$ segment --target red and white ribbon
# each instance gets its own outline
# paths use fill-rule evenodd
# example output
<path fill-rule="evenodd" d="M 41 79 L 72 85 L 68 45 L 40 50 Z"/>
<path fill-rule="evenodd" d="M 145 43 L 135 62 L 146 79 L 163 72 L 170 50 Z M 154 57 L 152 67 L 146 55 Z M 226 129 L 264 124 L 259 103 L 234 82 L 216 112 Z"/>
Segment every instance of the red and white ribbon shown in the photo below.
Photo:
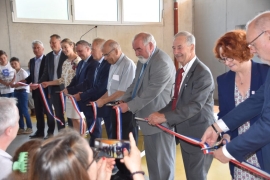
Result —
<path fill-rule="evenodd" d="M 116 130 L 117 134 L 117 138 L 118 140 L 122 140 L 122 121 L 121 108 L 117 106 L 114 107 L 114 108 L 116 112 L 116 116 L 117 128 L 116 126 L 117 130 L 116 128 L 117 132 Z"/>
<path fill-rule="evenodd" d="M 89 132 L 93 133 L 94 131 L 95 126 L 97 117 L 97 106 L 96 102 L 90 102 L 92 106 L 94 116 L 93 117 L 93 122 L 89 129 Z"/>
<path fill-rule="evenodd" d="M 156 126 L 164 131 L 168 132 L 168 133 L 173 135 L 179 138 L 180 139 L 192 144 L 200 146 L 203 148 L 206 148 L 210 146 L 207 143 L 203 144 L 200 139 L 197 139 L 182 135 L 175 132 L 162 125 L 158 124 Z M 259 168 L 252 165 L 246 162 L 242 162 L 242 163 L 236 160 L 232 159 L 229 161 L 249 171 L 262 177 L 266 179 L 270 179 L 270 174 L 264 171 Z M 203 152 L 205 154 L 211 154 L 212 152 L 206 149 L 204 149 Z M 147 119 L 139 118 L 135 117 L 135 119 L 141 121 L 146 121 L 147 123 Z"/>
<path fill-rule="evenodd" d="M 63 115 L 65 111 L 65 105 L 64 94 L 61 90 L 60 93 L 60 99 L 63 111 Z"/>
<path fill-rule="evenodd" d="M 62 125 L 63 125 L 62 121 L 60 119 L 55 116 L 54 115 L 51 111 L 49 107 L 47 99 L 45 95 L 44 90 L 41 84 L 38 84 L 38 87 L 44 103 L 45 105 L 45 107 L 49 114 Z"/>

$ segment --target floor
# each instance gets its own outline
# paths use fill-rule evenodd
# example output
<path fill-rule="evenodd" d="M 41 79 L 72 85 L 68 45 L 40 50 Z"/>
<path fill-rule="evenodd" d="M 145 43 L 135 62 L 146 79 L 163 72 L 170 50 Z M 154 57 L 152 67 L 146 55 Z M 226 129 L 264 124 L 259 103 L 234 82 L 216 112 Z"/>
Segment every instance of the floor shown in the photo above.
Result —
<path fill-rule="evenodd" d="M 223 164 L 218 161 L 214 159 L 208 174 L 208 180 L 216 180 L 220 179 L 225 180 L 230 180 L 231 178 L 229 171 L 228 164 Z M 182 160 L 180 147 L 178 145 L 176 155 L 175 180 L 185 180 L 186 178 Z M 7 150 L 9 154 L 13 155 L 15 151 L 20 145 L 29 140 L 29 135 L 18 135 L 15 140 L 11 143 Z M 142 168 L 146 173 L 146 179 L 148 179 L 147 176 L 148 176 L 146 162 L 145 157 L 146 156 L 142 157 Z M 142 152 L 143 150 L 143 137 L 141 133 L 140 132 L 139 137 L 138 147 Z M 33 124 L 33 129 L 35 133 L 35 126 L 36 121 L 34 116 L 31 117 Z M 106 131 L 104 126 L 102 133 L 103 132 L 102 136 L 106 139 Z M 213 111 L 217 112 L 217 107 L 215 107 Z M 56 135 L 57 131 L 57 129 L 55 133 Z"/>

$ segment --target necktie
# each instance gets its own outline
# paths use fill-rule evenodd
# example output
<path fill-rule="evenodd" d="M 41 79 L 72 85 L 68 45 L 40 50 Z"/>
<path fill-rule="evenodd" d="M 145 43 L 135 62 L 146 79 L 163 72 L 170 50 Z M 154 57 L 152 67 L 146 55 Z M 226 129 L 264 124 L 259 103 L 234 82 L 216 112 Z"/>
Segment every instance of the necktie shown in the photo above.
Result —
<path fill-rule="evenodd" d="M 136 83 L 136 85 L 132 94 L 132 99 L 136 96 L 137 90 L 139 83 L 139 82 L 144 71 L 147 65 L 147 63 L 143 64 L 139 77 Z"/>
<path fill-rule="evenodd" d="M 80 69 L 80 74 L 81 72 L 84 67 L 86 63 L 84 59 L 82 65 Z"/>
<path fill-rule="evenodd" d="M 182 67 L 179 71 L 176 79 L 174 91 L 174 95 L 172 105 L 172 110 L 175 110 L 178 97 L 180 86 L 182 79 L 182 75 L 184 71 L 184 70 Z"/>
<path fill-rule="evenodd" d="M 94 83 L 95 83 L 97 74 L 101 63 L 99 63 L 95 71 L 94 79 Z"/>

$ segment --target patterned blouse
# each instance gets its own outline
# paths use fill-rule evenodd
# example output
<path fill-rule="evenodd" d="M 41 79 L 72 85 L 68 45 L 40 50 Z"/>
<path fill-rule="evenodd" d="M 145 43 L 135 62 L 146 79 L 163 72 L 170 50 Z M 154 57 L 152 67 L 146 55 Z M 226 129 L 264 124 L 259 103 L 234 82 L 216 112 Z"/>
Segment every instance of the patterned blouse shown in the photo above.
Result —
<path fill-rule="evenodd" d="M 58 80 L 60 84 L 64 84 L 65 88 L 66 87 L 68 86 L 75 75 L 76 73 L 76 68 L 81 59 L 79 56 L 77 58 L 71 61 L 71 60 L 66 59 L 63 64 L 62 67 L 62 72 L 61 76 Z"/>
<path fill-rule="evenodd" d="M 237 166 L 235 166 L 234 169 L 234 180 L 263 180 L 263 178 L 257 176 L 252 173 Z M 235 99 L 235 106 L 237 106 L 244 101 L 249 98 L 250 94 L 249 93 L 250 89 L 248 89 L 248 90 L 244 96 L 245 97 L 243 97 L 238 89 L 237 85 L 235 83 L 235 89 L 234 93 Z M 261 168 L 260 167 L 256 154 L 256 153 L 251 153 L 246 160 L 246 161 L 254 166 Z M 238 133 L 239 135 L 242 134 L 247 131 L 250 127 L 250 123 L 248 120 L 247 122 L 238 128 Z"/>

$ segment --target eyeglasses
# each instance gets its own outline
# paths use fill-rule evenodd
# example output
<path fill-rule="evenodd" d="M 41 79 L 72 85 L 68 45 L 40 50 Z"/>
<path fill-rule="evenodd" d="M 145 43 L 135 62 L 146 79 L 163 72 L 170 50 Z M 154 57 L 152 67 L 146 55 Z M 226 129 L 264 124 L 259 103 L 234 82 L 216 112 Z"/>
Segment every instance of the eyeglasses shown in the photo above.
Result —
<path fill-rule="evenodd" d="M 255 47 L 254 46 L 253 42 L 254 44 L 254 40 L 255 41 L 263 34 L 267 31 L 264 31 L 262 32 L 255 38 L 249 43 L 248 42 L 248 46 L 247 44 L 248 48 L 251 48 L 251 46 Z"/>
<path fill-rule="evenodd" d="M 108 56 L 114 49 L 114 47 L 112 50 L 105 54 L 103 54 L 104 57 Z"/>
<path fill-rule="evenodd" d="M 235 60 L 233 58 L 229 58 L 225 57 L 220 59 L 219 60 L 220 63 L 224 63 L 225 65 L 226 61 L 231 62 Z"/>
<path fill-rule="evenodd" d="M 91 148 L 93 152 L 93 159 L 87 167 L 86 169 L 88 170 L 93 163 L 93 162 L 98 160 L 99 156 L 98 156 L 100 151 L 96 148 L 91 147 Z"/>

